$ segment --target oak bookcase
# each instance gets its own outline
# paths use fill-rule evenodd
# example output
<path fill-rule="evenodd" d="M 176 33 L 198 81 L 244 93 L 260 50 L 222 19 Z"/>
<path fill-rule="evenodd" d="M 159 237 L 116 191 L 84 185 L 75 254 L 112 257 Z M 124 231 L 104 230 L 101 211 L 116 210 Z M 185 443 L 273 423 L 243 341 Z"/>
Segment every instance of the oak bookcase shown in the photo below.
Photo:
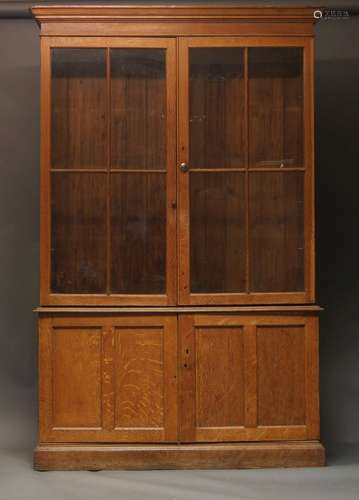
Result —
<path fill-rule="evenodd" d="M 313 7 L 245 7 L 234 4 L 148 4 L 37 6 L 31 10 L 41 28 L 41 290 L 39 314 L 39 442 L 33 458 L 36 470 L 77 469 L 220 468 L 324 465 L 324 449 L 319 441 L 318 308 L 315 304 L 314 199 Z"/>

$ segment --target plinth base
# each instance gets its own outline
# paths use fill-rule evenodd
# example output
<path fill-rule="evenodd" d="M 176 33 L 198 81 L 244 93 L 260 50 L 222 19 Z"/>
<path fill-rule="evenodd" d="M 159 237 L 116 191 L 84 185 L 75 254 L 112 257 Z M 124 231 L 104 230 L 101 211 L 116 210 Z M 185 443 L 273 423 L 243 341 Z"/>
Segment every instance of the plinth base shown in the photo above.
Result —
<path fill-rule="evenodd" d="M 34 468 L 41 471 L 52 470 L 140 470 L 163 469 L 236 469 L 282 467 L 309 467 L 325 465 L 325 449 L 318 441 L 302 442 L 271 442 L 212 444 L 195 444 L 117 445 L 69 445 L 39 445 L 34 451 Z"/>

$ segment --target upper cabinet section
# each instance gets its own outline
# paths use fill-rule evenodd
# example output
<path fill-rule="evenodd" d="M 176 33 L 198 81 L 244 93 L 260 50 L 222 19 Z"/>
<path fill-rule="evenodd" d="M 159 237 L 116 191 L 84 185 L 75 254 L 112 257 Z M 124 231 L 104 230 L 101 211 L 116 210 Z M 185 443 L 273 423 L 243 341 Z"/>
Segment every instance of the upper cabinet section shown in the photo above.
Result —
<path fill-rule="evenodd" d="M 118 6 L 39 6 L 32 9 L 42 31 L 41 50 L 41 305 L 129 305 L 148 306 L 310 303 L 314 301 L 313 67 L 313 9 L 192 5 Z"/>

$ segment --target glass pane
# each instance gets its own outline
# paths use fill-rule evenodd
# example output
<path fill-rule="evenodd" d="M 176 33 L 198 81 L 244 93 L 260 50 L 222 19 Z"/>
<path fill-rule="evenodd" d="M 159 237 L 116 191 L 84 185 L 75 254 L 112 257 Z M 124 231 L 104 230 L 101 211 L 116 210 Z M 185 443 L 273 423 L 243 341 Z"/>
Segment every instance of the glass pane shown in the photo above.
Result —
<path fill-rule="evenodd" d="M 106 272 L 106 178 L 105 174 L 72 173 L 52 173 L 52 218 L 51 222 L 52 234 L 51 261 L 51 287 L 53 292 L 66 293 L 82 293 L 105 292 Z"/>
<path fill-rule="evenodd" d="M 193 48 L 189 50 L 190 66 L 189 110 L 190 116 L 190 168 L 236 168 L 244 166 L 244 149 L 245 131 L 244 108 L 243 49 L 239 48 Z"/>
<path fill-rule="evenodd" d="M 112 117 L 111 164 L 112 168 L 129 169 L 166 169 L 166 92 L 165 69 L 165 49 L 112 49 L 111 54 L 111 111 Z"/>
<path fill-rule="evenodd" d="M 51 160 L 52 168 L 70 169 L 91 168 L 106 168 L 107 159 L 106 114 L 106 78 L 105 51 L 101 49 L 89 49 L 57 48 L 52 50 L 51 137 Z"/>
<path fill-rule="evenodd" d="M 262 168 L 279 166 L 286 167 L 298 167 L 303 165 L 303 103 L 302 54 L 302 48 L 249 48 L 249 161 L 251 167 Z"/>
<path fill-rule="evenodd" d="M 111 290 L 115 293 L 141 293 L 146 294 L 165 293 L 166 241 L 166 175 L 153 173 L 148 174 L 136 173 L 112 173 L 111 178 Z"/>
<path fill-rule="evenodd" d="M 304 198 L 303 185 L 303 172 L 251 172 L 249 179 L 249 237 L 250 259 L 250 291 L 263 292 L 285 292 L 304 291 L 304 239 L 303 202 Z"/>
<path fill-rule="evenodd" d="M 191 253 L 190 258 L 191 292 L 196 293 L 245 291 L 245 268 L 246 264 L 245 245 L 245 190 L 244 173 L 204 173 L 196 172 L 190 174 L 190 241 Z"/>

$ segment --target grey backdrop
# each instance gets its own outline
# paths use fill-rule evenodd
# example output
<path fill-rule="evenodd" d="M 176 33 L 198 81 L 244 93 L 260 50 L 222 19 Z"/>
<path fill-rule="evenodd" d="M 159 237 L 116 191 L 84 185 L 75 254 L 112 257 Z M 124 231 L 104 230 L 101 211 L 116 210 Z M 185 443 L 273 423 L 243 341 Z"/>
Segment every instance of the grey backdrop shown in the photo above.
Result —
<path fill-rule="evenodd" d="M 359 17 L 353 17 L 348 20 L 323 20 L 317 25 L 316 57 L 317 183 L 317 302 L 325 308 L 321 318 L 321 407 L 322 437 L 325 444 L 336 442 L 359 442 L 359 334 L 358 330 L 359 308 L 357 304 L 359 296 L 358 258 L 359 254 L 358 219 L 359 207 L 358 184 L 359 132 Z M 31 448 L 36 442 L 37 388 L 37 345 L 36 318 L 31 309 L 38 304 L 39 235 L 39 29 L 32 19 L 0 19 L 0 281 L 0 448 Z M 346 2 L 327 2 L 328 6 L 344 7 Z M 287 4 L 315 4 L 314 2 L 286 1 Z"/>

